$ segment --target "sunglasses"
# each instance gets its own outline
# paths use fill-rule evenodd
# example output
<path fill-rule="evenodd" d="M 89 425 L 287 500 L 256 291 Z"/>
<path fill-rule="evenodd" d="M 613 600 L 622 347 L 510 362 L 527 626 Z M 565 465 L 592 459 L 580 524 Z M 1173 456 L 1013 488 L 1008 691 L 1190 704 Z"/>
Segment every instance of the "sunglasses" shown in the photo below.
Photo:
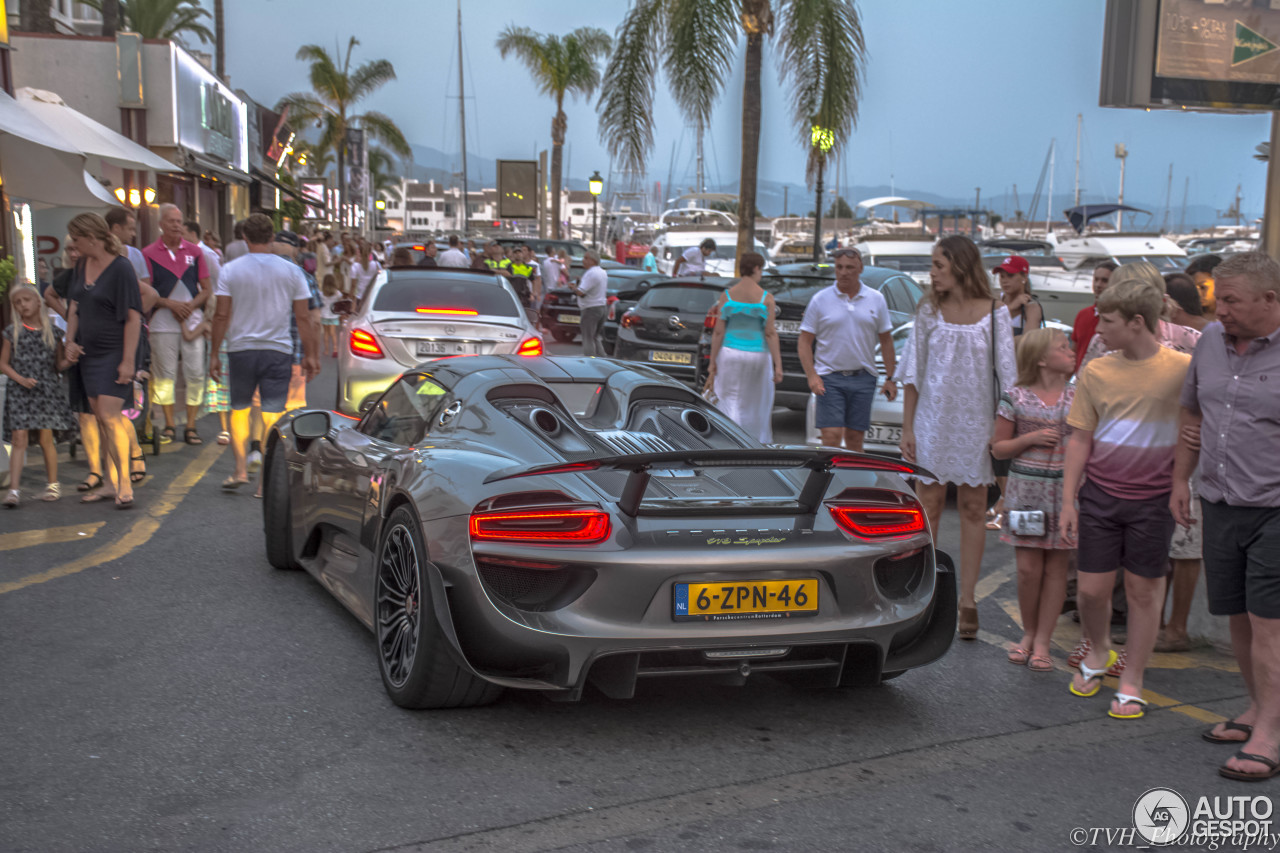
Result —
<path fill-rule="evenodd" d="M 850 248 L 835 249 L 829 255 L 834 258 L 856 257 L 861 259 L 861 255 L 858 250 Z"/>

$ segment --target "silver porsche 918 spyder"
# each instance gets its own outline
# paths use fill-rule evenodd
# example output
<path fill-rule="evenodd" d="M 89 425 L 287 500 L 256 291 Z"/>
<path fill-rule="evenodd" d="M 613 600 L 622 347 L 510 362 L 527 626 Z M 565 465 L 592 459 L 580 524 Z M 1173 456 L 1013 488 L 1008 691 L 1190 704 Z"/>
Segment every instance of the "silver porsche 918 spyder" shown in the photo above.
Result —
<path fill-rule="evenodd" d="M 630 698 L 643 677 L 703 677 L 736 684 L 758 673 L 806 686 L 870 685 L 941 658 L 952 642 L 956 618 L 956 577 L 949 557 L 933 549 L 925 515 L 904 478 L 920 470 L 898 460 L 823 448 L 763 446 L 685 386 L 648 367 L 592 358 L 511 356 L 442 357 L 402 375 L 358 420 L 324 410 L 300 410 L 278 421 L 267 441 L 264 523 L 268 560 L 279 569 L 305 568 L 375 634 L 379 670 L 392 701 L 405 708 L 444 708 L 491 703 L 504 687 L 542 691 L 553 698 L 576 700 L 589 683 L 609 697 Z"/>

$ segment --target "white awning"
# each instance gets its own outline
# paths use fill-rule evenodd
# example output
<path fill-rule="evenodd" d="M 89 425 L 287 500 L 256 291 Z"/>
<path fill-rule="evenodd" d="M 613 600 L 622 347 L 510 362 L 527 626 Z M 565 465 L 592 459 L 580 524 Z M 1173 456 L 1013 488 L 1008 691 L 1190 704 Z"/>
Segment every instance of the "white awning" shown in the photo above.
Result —
<path fill-rule="evenodd" d="M 181 172 L 180 168 L 121 134 L 68 106 L 56 93 L 25 87 L 17 90 L 17 99 L 21 106 L 55 131 L 64 139 L 89 157 L 96 157 L 122 169 L 164 172 Z"/>
<path fill-rule="evenodd" d="M 871 209 L 882 206 L 900 207 L 915 210 L 921 210 L 936 206 L 927 202 L 900 197 L 889 196 L 868 199 L 857 203 L 855 207 Z"/>
<path fill-rule="evenodd" d="M 33 207 L 100 207 L 105 204 L 116 204 L 115 200 L 85 169 L 85 155 L 6 93 L 0 92 L 0 167 L 3 171 L 4 185 L 9 195 L 30 202 Z"/>

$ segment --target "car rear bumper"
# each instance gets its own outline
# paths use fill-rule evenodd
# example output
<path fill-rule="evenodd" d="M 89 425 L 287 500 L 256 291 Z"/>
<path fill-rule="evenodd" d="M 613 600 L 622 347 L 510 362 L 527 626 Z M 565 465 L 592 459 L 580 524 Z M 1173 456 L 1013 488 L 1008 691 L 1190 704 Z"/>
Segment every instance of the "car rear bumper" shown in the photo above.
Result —
<path fill-rule="evenodd" d="M 577 700 L 588 682 L 614 698 L 629 698 L 642 678 L 693 676 L 740 684 L 752 674 L 769 674 L 811 687 L 877 683 L 881 676 L 921 666 L 940 658 L 950 646 L 955 632 L 957 583 L 949 557 L 923 547 L 932 573 L 918 598 L 896 602 L 865 602 L 850 615 L 829 587 L 823 589 L 825 612 L 809 618 L 676 623 L 671 617 L 671 585 L 697 576 L 673 572 L 674 582 L 664 583 L 637 624 L 620 624 L 583 602 L 589 594 L 561 609 L 545 612 L 517 611 L 491 599 L 492 589 L 477 577 L 444 579 L 455 572 L 437 569 L 441 593 L 436 610 L 458 660 L 476 675 L 501 686 L 545 691 L 554 699 Z M 843 602 L 858 585 L 836 585 Z M 483 596 L 461 589 L 470 582 L 483 587 Z"/>

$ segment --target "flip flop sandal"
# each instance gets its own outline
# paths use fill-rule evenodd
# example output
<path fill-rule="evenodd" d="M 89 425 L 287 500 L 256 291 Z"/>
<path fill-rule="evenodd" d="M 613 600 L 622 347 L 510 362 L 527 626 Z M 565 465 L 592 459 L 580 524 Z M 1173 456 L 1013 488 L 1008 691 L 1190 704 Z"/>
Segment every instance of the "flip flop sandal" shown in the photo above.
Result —
<path fill-rule="evenodd" d="M 1097 678 L 1098 682 L 1090 692 L 1082 692 L 1075 687 L 1074 677 L 1069 686 L 1070 691 L 1073 695 L 1083 698 L 1090 698 L 1096 695 L 1100 690 L 1102 685 L 1101 680 L 1106 674 L 1108 669 L 1117 660 L 1117 654 L 1113 648 L 1108 652 L 1108 659 L 1106 665 L 1097 669 L 1090 667 L 1081 660 L 1078 667 L 1081 674 L 1084 678 L 1086 685 Z"/>
<path fill-rule="evenodd" d="M 1027 664 L 1031 654 L 1030 650 L 1020 647 L 1014 647 L 1009 650 L 1007 659 L 1010 663 L 1021 666 Z"/>
<path fill-rule="evenodd" d="M 233 477 L 229 477 L 222 482 L 221 487 L 224 491 L 233 492 L 248 484 L 249 480 L 238 480 Z"/>
<path fill-rule="evenodd" d="M 131 471 L 129 476 L 131 483 L 138 483 L 145 479 L 147 474 L 144 454 L 139 456 L 130 458 L 131 467 L 133 462 L 143 462 L 143 467 L 141 471 Z"/>
<path fill-rule="evenodd" d="M 184 429 L 184 442 L 190 445 L 199 445 L 203 444 L 203 440 L 196 429 L 189 429 Z"/>
<path fill-rule="evenodd" d="M 102 486 L 103 482 L 103 478 L 98 473 L 90 472 L 85 479 L 85 480 L 77 485 L 77 490 L 83 492 L 90 492 Z M 96 480 L 96 482 L 91 482 L 91 480 Z"/>
<path fill-rule="evenodd" d="M 1124 671 L 1127 664 L 1127 649 L 1120 651 L 1116 660 L 1112 666 L 1107 670 L 1107 675 L 1118 678 Z"/>
<path fill-rule="evenodd" d="M 133 497 L 131 497 L 124 499 L 117 497 L 115 501 L 116 510 L 128 510 L 133 508 L 135 502 Z"/>
<path fill-rule="evenodd" d="M 1253 782 L 1272 778 L 1280 773 L 1280 763 L 1265 756 L 1239 751 L 1234 757 L 1241 760 L 1253 761 L 1264 765 L 1269 769 L 1261 773 L 1251 773 L 1237 770 L 1224 766 L 1220 767 L 1218 772 L 1223 777 L 1236 780 Z"/>
<path fill-rule="evenodd" d="M 1030 671 L 1037 672 L 1050 672 L 1054 671 L 1054 666 L 1050 657 L 1044 656 L 1034 656 L 1029 659 L 1027 666 Z"/>
<path fill-rule="evenodd" d="M 1213 734 L 1215 726 L 1203 732 L 1201 737 L 1208 742 L 1218 744 L 1234 743 L 1239 744 L 1245 743 L 1252 734 L 1253 729 L 1252 725 L 1239 723 L 1232 719 L 1221 724 L 1223 731 L 1238 731 L 1245 734 L 1247 738 L 1241 739 L 1228 738 Z"/>
<path fill-rule="evenodd" d="M 1114 697 L 1114 701 L 1118 702 L 1122 705 L 1136 704 L 1140 706 L 1139 711 L 1135 714 L 1118 714 L 1110 709 L 1108 711 L 1108 716 L 1121 720 L 1133 720 L 1142 718 L 1145 714 L 1145 708 L 1148 704 L 1147 701 L 1138 696 L 1117 692 Z"/>
<path fill-rule="evenodd" d="M 226 431 L 218 432 L 217 439 L 217 443 L 224 446 L 229 445 L 231 438 L 230 433 Z"/>
<path fill-rule="evenodd" d="M 80 500 L 81 504 L 91 504 L 114 499 L 115 494 L 106 494 L 99 492 L 92 492 L 84 495 Z"/>

